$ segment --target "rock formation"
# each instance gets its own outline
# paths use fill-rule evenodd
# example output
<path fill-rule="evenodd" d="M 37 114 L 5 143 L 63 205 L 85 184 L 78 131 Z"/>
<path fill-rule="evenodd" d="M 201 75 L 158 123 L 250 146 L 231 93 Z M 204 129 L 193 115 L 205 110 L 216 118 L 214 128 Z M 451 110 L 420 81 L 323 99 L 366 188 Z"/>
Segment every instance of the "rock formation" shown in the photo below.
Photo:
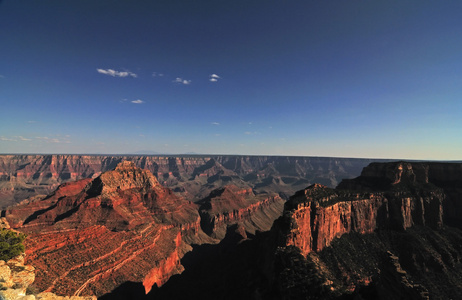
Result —
<path fill-rule="evenodd" d="M 459 182 L 460 176 L 442 176 L 441 182 L 431 183 L 436 178 L 430 175 L 435 167 L 446 169 L 453 175 L 459 172 L 461 164 L 439 164 L 396 162 L 384 164 L 372 164 L 365 168 L 358 178 L 343 181 L 335 190 L 316 184 L 295 194 L 285 205 L 283 217 L 276 221 L 272 231 L 275 235 L 279 246 L 276 250 L 274 276 L 275 293 L 283 299 L 302 298 L 309 294 L 314 299 L 336 298 L 343 294 L 366 299 L 427 299 L 443 299 L 462 296 L 462 284 L 456 283 L 462 275 L 462 247 L 462 231 L 444 225 L 443 216 L 448 183 Z M 459 201 L 462 195 L 458 193 Z"/>
<path fill-rule="evenodd" d="M 305 158 L 218 157 L 174 158 L 131 158 L 132 162 L 113 165 L 115 171 L 97 172 L 85 179 L 60 185 L 49 197 L 27 200 L 2 212 L 14 227 L 27 233 L 27 262 L 37 267 L 36 280 L 38 288 L 70 295 L 101 295 L 114 290 L 103 299 L 115 299 L 122 286 L 141 289 L 140 299 L 240 298 L 263 299 L 398 299 L 404 295 L 410 299 L 458 299 L 462 297 L 462 230 L 445 225 L 447 221 L 457 226 L 460 222 L 462 164 L 399 162 L 369 164 L 357 178 L 344 180 L 334 189 L 321 184 L 311 184 L 315 178 L 306 171 L 324 167 L 327 160 L 317 164 Z M 285 203 L 282 217 L 275 221 L 270 231 L 262 233 L 282 207 L 282 199 L 272 192 L 275 188 L 281 194 L 301 184 L 309 187 L 298 191 Z M 315 174 L 331 173 L 332 177 L 333 164 L 340 170 L 346 166 L 346 160 L 336 164 L 331 161 L 329 167 Z M 222 240 L 219 244 L 194 245 L 193 252 L 188 244 Z M 155 169 L 156 178 L 148 171 L 137 168 L 139 164 Z M 193 202 L 183 199 L 177 195 L 196 195 Z M 158 181 L 175 187 L 176 193 L 162 186 Z M 183 264 L 188 267 L 181 276 L 170 277 L 183 271 Z M 115 158 L 107 158 L 105 165 L 111 165 Z M 212 241 L 200 228 L 216 239 Z"/>
<path fill-rule="evenodd" d="M 26 246 L 27 262 L 35 266 L 37 270 L 36 284 L 40 290 L 53 291 L 65 295 L 100 295 L 111 290 L 125 281 L 142 281 L 147 293 L 155 283 L 159 286 L 166 282 L 171 275 L 180 273 L 183 269 L 180 263 L 180 259 L 188 247 L 182 240 L 185 235 L 194 237 L 199 231 L 200 221 L 196 205 L 178 197 L 170 190 L 160 185 L 157 180 L 149 171 L 140 169 L 130 162 L 124 162 L 117 165 L 114 171 L 108 171 L 93 179 L 84 179 L 76 182 L 64 184 L 48 197 L 39 201 L 23 203 L 8 209 L 5 214 L 12 227 L 28 234 Z"/>
<path fill-rule="evenodd" d="M 404 230 L 414 225 L 426 225 L 436 229 L 442 226 L 442 205 L 444 197 L 443 191 L 439 189 L 431 190 L 420 190 L 412 193 L 401 191 L 395 191 L 368 193 L 354 193 L 331 189 L 320 185 L 315 184 L 296 194 L 285 206 L 284 221 L 289 226 L 289 232 L 282 234 L 286 240 L 285 245 L 299 247 L 304 255 L 314 251 L 319 251 L 331 244 L 332 240 L 346 233 L 357 232 L 362 234 L 371 233 L 378 229 L 387 229 Z"/>
<path fill-rule="evenodd" d="M 279 195 L 255 195 L 251 189 L 240 189 L 233 185 L 229 185 L 211 192 L 209 196 L 199 202 L 200 206 L 199 211 L 201 218 L 201 226 L 204 232 L 220 240 L 224 238 L 229 225 L 240 223 L 247 232 L 253 234 L 257 231 L 266 231 L 270 229 L 274 221 L 282 214 L 283 204 L 284 202 Z"/>
<path fill-rule="evenodd" d="M 235 185 L 241 188 L 251 188 L 257 193 L 274 193 L 279 194 L 286 199 L 295 192 L 313 183 L 321 183 L 331 187 L 335 186 L 344 178 L 352 178 L 359 175 L 361 169 L 374 160 L 366 159 L 303 157 L 256 156 L 179 156 L 175 157 L 161 156 L 113 156 L 65 155 L 0 155 L 0 209 L 28 198 L 39 195 L 47 195 L 56 189 L 59 184 L 87 178 L 94 178 L 103 172 L 113 170 L 117 164 L 123 161 L 132 161 L 137 167 L 148 170 L 156 176 L 161 184 L 172 189 L 176 194 L 192 201 L 196 201 L 208 196 L 212 190 L 231 184 Z"/>

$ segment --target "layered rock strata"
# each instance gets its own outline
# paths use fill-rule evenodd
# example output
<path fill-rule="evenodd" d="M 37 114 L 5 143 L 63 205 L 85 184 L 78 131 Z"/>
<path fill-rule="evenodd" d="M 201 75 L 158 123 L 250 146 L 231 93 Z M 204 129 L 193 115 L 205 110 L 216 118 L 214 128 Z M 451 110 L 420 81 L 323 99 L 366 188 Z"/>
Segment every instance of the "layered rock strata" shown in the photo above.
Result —
<path fill-rule="evenodd" d="M 216 238 L 221 239 L 225 237 L 227 231 L 227 227 L 237 223 L 241 224 L 246 231 L 254 235 L 256 231 L 266 231 L 270 229 L 273 223 L 282 213 L 284 200 L 278 195 L 255 195 L 251 189 L 240 189 L 232 184 L 215 190 L 207 197 L 199 202 L 200 206 L 199 211 L 201 218 L 201 226 L 204 232 Z"/>
<path fill-rule="evenodd" d="M 328 158 L 314 157 L 252 156 L 116 156 L 64 155 L 0 155 L 0 207 L 5 207 L 36 195 L 48 195 L 61 183 L 88 178 L 94 178 L 103 172 L 113 170 L 117 164 L 123 161 L 132 161 L 137 167 L 148 170 L 156 176 L 161 184 L 174 190 L 176 194 L 191 200 L 196 201 L 204 198 L 213 190 L 229 184 L 233 184 L 243 188 L 251 188 L 258 193 L 270 192 L 289 197 L 296 191 L 305 187 L 312 183 L 318 182 L 333 187 L 344 178 L 351 178 L 359 175 L 361 169 L 373 160 L 365 159 Z"/>
<path fill-rule="evenodd" d="M 288 231 L 283 234 L 284 244 L 288 246 L 295 246 L 301 249 L 302 253 L 306 255 L 312 251 L 319 251 L 330 245 L 333 240 L 346 233 L 357 232 L 362 234 L 371 233 L 378 229 L 385 229 L 404 230 L 414 225 L 424 225 L 435 229 L 442 226 L 444 192 L 439 189 L 417 191 L 413 193 L 397 191 L 366 193 L 355 193 L 332 189 L 316 184 L 296 194 L 286 203 L 283 223 L 287 224 Z"/>
<path fill-rule="evenodd" d="M 129 281 L 142 281 L 147 293 L 155 283 L 159 286 L 166 282 L 171 275 L 180 273 L 183 269 L 180 263 L 180 259 L 188 247 L 182 240 L 185 235 L 196 235 L 199 230 L 200 222 L 196 205 L 178 197 L 170 190 L 160 185 L 157 180 L 149 171 L 140 169 L 130 162 L 124 162 L 117 165 L 114 171 L 108 171 L 93 179 L 85 179 L 63 185 L 47 198 L 30 203 L 23 203 L 8 209 L 5 214 L 12 227 L 28 234 L 26 246 L 27 262 L 35 266 L 37 270 L 36 284 L 40 290 L 50 291 L 65 295 L 102 295 L 124 282 Z"/>
<path fill-rule="evenodd" d="M 295 194 L 285 205 L 283 216 L 275 222 L 271 232 L 278 238 L 274 284 L 278 289 L 275 293 L 283 299 L 311 296 L 315 299 L 335 298 L 346 292 L 351 294 L 351 298 L 358 297 L 365 299 L 399 299 L 404 295 L 410 299 L 442 299 L 462 296 L 462 288 L 458 281 L 461 275 L 462 251 L 460 245 L 462 234 L 458 229 L 444 226 L 445 204 L 449 189 L 461 200 L 461 194 L 456 193 L 460 179 L 459 170 L 462 164 L 443 164 L 397 162 L 382 164 L 372 164 L 364 169 L 358 178 L 343 181 L 335 190 L 316 184 Z M 432 172 L 437 166 L 440 172 L 447 168 L 448 173 L 438 181 Z M 453 288 L 443 292 L 443 286 Z M 389 250 L 398 255 L 389 254 Z"/>

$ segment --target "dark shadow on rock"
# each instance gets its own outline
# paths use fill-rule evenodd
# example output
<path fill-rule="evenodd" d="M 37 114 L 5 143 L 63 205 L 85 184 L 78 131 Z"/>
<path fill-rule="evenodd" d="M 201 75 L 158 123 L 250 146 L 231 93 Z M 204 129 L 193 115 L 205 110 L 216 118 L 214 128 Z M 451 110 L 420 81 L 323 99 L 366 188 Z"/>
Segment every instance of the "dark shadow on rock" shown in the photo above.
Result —
<path fill-rule="evenodd" d="M 145 289 L 141 282 L 125 282 L 110 293 L 108 293 L 98 298 L 98 300 L 112 300 L 139 299 L 141 300 L 146 299 L 150 299 L 145 293 Z"/>
<path fill-rule="evenodd" d="M 268 289 L 268 278 L 261 272 L 264 256 L 257 240 L 265 237 L 265 233 L 257 235 L 252 240 L 246 239 L 246 235 L 238 226 L 230 226 L 227 235 L 219 245 L 194 245 L 192 251 L 185 254 L 181 262 L 186 270 L 180 275 L 174 276 L 160 288 L 154 287 L 148 295 L 150 299 L 268 299 L 265 295 Z"/>

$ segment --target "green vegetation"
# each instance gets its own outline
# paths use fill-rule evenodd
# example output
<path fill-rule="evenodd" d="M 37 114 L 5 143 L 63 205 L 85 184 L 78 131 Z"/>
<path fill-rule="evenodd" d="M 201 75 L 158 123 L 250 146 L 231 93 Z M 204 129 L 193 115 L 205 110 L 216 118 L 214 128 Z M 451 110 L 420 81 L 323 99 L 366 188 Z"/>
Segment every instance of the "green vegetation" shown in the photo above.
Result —
<path fill-rule="evenodd" d="M 23 243 L 26 237 L 26 235 L 22 233 L 17 233 L 7 229 L 2 228 L 4 229 L 0 229 L 0 260 L 8 261 L 10 259 L 23 253 L 25 250 Z"/>

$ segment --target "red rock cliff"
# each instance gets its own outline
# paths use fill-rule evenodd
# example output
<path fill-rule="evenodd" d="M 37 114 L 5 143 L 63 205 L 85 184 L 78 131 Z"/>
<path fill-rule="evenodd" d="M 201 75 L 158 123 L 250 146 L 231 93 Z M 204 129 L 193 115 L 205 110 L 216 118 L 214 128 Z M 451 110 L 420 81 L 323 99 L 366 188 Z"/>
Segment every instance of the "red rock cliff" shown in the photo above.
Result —
<path fill-rule="evenodd" d="M 62 185 L 50 196 L 40 201 L 25 203 L 9 208 L 6 212 L 6 217 L 15 228 L 28 234 L 26 249 L 28 263 L 36 266 L 37 272 L 36 284 L 40 289 L 66 295 L 101 295 L 110 291 L 125 281 L 142 281 L 147 292 L 155 284 L 161 285 L 172 275 L 182 272 L 180 259 L 184 252 L 183 235 L 195 235 L 199 229 L 199 217 L 196 205 L 176 196 L 168 189 L 161 186 L 149 171 L 140 169 L 130 162 L 122 162 L 112 171 L 105 172 L 93 180 L 87 179 Z"/>
<path fill-rule="evenodd" d="M 333 239 L 350 232 L 369 233 L 381 228 L 389 228 L 399 230 L 403 230 L 416 224 L 439 228 L 443 223 L 443 207 L 444 191 L 428 184 L 428 178 L 419 166 L 416 172 L 409 163 L 395 167 L 395 172 L 384 173 L 385 181 L 389 186 L 389 191 L 360 192 L 338 189 L 334 190 L 317 184 L 297 193 L 286 203 L 283 220 L 281 223 L 283 244 L 287 246 L 293 245 L 301 249 L 302 253 L 305 255 L 312 251 L 320 251 L 331 243 Z M 351 181 L 347 184 L 355 186 L 358 182 Z M 414 189 L 409 189 L 410 184 Z M 378 184 L 378 180 L 373 182 Z"/>

